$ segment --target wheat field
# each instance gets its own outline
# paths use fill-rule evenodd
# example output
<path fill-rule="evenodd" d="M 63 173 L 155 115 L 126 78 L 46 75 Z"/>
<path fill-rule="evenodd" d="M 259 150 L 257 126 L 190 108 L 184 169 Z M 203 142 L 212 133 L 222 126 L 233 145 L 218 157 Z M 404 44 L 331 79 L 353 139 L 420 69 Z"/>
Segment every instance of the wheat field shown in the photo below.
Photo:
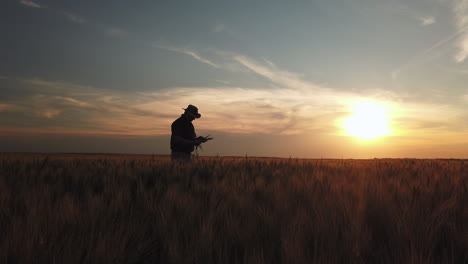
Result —
<path fill-rule="evenodd" d="M 7 263 L 468 263 L 468 160 L 388 159 L 352 160 L 320 160 L 252 158 L 199 158 L 188 164 L 172 163 L 167 156 L 137 155 L 26 154 L 2 153 L 0 159 L 0 263 Z"/>

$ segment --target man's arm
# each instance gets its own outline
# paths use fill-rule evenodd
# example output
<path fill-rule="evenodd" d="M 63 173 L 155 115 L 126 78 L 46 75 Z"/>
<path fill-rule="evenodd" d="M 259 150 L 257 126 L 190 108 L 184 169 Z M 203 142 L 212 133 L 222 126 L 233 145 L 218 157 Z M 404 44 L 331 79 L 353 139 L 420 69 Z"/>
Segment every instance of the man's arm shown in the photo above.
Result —
<path fill-rule="evenodd" d="M 200 140 L 196 139 L 192 140 L 186 139 L 182 137 L 177 135 L 173 135 L 173 137 L 174 143 L 179 144 L 194 146 L 197 146 L 201 144 L 202 142 Z"/>

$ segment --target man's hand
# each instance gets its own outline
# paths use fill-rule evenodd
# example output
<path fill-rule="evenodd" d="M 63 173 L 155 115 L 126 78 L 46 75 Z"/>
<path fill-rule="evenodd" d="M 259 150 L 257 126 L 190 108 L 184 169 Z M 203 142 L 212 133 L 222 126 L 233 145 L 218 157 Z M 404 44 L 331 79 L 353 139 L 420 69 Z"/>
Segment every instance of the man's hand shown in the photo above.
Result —
<path fill-rule="evenodd" d="M 198 146 L 202 143 L 204 143 L 198 138 L 197 138 L 193 140 L 193 144 L 194 146 Z"/>
<path fill-rule="evenodd" d="M 199 141 L 202 143 L 208 142 L 206 141 L 208 140 L 204 137 L 200 136 L 195 139 Z"/>
<path fill-rule="evenodd" d="M 201 144 L 213 139 L 209 136 L 204 137 L 200 136 L 196 138 L 193 141 L 193 145 L 198 146 Z"/>

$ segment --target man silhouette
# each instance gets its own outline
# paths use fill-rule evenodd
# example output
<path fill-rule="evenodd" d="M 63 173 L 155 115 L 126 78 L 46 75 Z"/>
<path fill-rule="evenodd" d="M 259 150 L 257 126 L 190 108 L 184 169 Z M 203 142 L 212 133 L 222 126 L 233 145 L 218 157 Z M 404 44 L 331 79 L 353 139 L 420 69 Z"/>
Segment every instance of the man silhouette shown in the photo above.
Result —
<path fill-rule="evenodd" d="M 196 106 L 188 105 L 187 109 L 181 108 L 186 111 L 177 119 L 172 123 L 171 127 L 171 131 L 172 131 L 170 144 L 171 148 L 171 159 L 179 161 L 190 161 L 191 154 L 194 150 L 195 146 L 199 146 L 200 144 L 205 142 L 211 138 L 197 137 L 195 131 L 192 121 L 201 117 Z"/>

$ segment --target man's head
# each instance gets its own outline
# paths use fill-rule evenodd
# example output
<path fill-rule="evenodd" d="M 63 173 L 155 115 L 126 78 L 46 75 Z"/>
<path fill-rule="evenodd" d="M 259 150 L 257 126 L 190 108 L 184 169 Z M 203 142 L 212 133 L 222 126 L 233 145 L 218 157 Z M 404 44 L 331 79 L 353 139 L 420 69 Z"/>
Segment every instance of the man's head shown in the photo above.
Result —
<path fill-rule="evenodd" d="M 185 116 L 190 118 L 190 120 L 194 120 L 196 118 L 200 118 L 201 116 L 202 115 L 198 113 L 198 108 L 196 106 L 192 105 L 188 105 L 188 107 L 183 110 L 185 110 L 184 114 Z"/>

